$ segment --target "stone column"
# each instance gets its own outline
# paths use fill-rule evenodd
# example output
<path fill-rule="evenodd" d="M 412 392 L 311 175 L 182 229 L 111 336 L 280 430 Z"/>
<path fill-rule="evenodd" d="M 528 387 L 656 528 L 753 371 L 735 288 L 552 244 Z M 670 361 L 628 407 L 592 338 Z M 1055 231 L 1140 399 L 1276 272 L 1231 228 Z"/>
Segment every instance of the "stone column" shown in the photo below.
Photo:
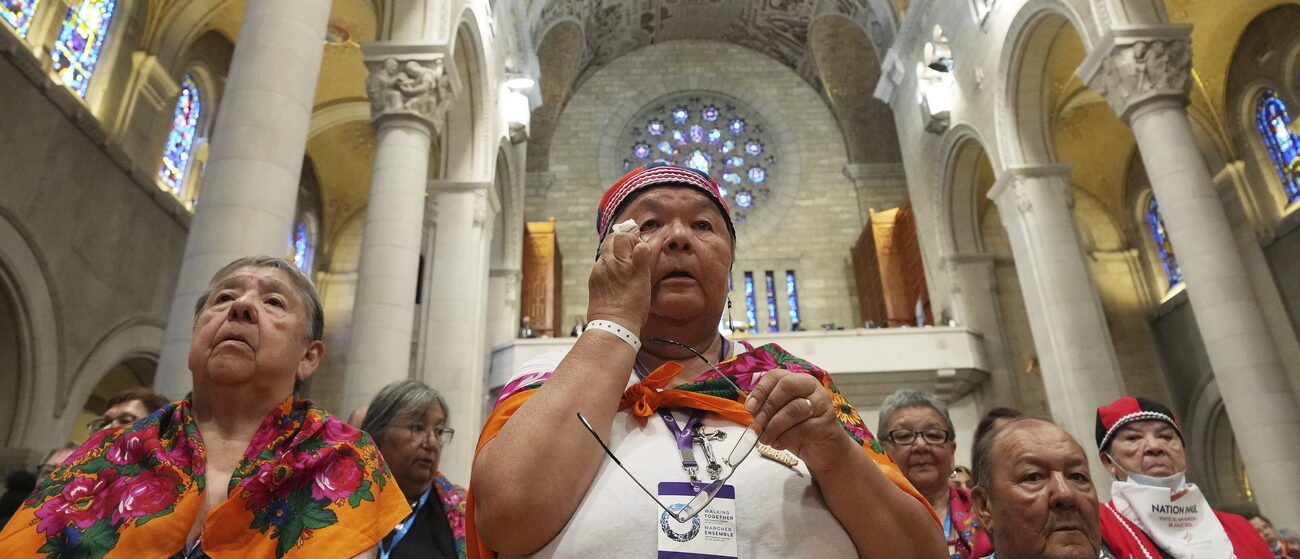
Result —
<path fill-rule="evenodd" d="M 442 393 L 450 405 L 449 424 L 462 433 L 442 452 L 440 469 L 452 479 L 468 480 L 478 432 L 482 425 L 488 360 L 489 264 L 493 217 L 500 209 L 493 182 L 431 181 L 429 185 L 430 210 L 433 214 L 432 229 L 433 247 L 426 299 L 427 317 L 423 327 L 419 378 Z"/>
<path fill-rule="evenodd" d="M 1162 25 L 1117 29 L 1104 36 L 1078 72 L 1085 82 L 1108 100 L 1115 112 L 1131 126 L 1183 272 L 1186 289 L 1228 414 L 1262 511 L 1280 525 L 1300 525 L 1300 480 L 1294 473 L 1300 462 L 1300 409 L 1265 321 L 1242 254 L 1233 237 L 1233 231 L 1200 150 L 1186 110 L 1191 83 L 1190 25 Z"/>
<path fill-rule="evenodd" d="M 358 273 L 358 279 L 344 379 L 343 414 L 370 402 L 377 391 L 390 382 L 410 378 L 410 363 L 424 216 L 425 193 L 432 134 L 438 133 L 453 95 L 443 55 L 427 47 L 412 48 L 404 45 L 369 44 L 363 48 L 371 74 L 366 82 L 377 139 Z"/>
<path fill-rule="evenodd" d="M 171 397 L 181 397 L 191 388 L 188 357 L 196 301 L 206 287 L 211 275 L 235 258 L 252 255 L 283 256 L 287 254 L 307 136 L 331 3 L 327 0 L 280 1 L 274 0 L 249 0 L 244 14 L 221 106 L 212 136 L 211 156 L 206 167 L 200 201 L 191 224 L 154 383 L 156 389 Z"/>
<path fill-rule="evenodd" d="M 997 284 L 994 271 L 996 263 L 994 256 L 983 254 L 952 255 L 943 259 L 941 266 L 949 273 L 954 319 L 958 324 L 978 330 L 982 336 L 985 355 L 990 368 L 990 378 L 987 387 L 981 387 L 982 403 L 987 407 L 997 406 L 1020 407 L 1015 375 L 1010 357 L 997 298 Z"/>
<path fill-rule="evenodd" d="M 1093 282 L 1073 213 L 1073 200 L 1069 165 L 1050 165 L 1035 167 L 1014 167 L 1006 169 L 987 196 L 996 202 L 1010 241 L 1043 374 L 1045 389 L 1054 419 L 1081 441 L 1094 440 L 1095 409 L 1122 395 L 1122 381 L 1099 295 Z M 1105 472 L 1096 456 L 1092 454 L 1090 460 L 1093 472 Z M 1099 491 L 1108 494 L 1108 485 L 1099 484 Z"/>

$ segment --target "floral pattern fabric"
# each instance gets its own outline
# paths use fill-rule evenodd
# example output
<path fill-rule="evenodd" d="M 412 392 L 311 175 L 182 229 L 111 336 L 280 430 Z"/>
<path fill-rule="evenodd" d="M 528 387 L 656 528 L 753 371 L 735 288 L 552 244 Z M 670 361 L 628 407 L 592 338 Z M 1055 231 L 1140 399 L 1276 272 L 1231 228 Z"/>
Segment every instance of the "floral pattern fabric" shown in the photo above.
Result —
<path fill-rule="evenodd" d="M 930 512 L 937 524 L 939 520 L 927 502 L 906 479 L 885 453 L 883 447 L 874 437 L 855 409 L 850 405 L 832 381 L 829 373 L 810 363 L 789 353 L 774 343 L 755 348 L 745 344 L 747 351 L 717 363 L 717 370 L 729 378 L 742 390 L 752 390 L 766 372 L 777 369 L 810 375 L 817 379 L 830 396 L 832 404 L 836 406 L 836 415 L 847 434 L 860 445 L 877 466 L 895 485 L 921 502 Z M 504 386 L 477 444 L 477 450 L 481 448 L 497 434 L 517 409 L 551 376 L 548 372 L 533 372 L 516 379 Z M 740 396 L 730 384 L 720 378 L 720 374 L 710 369 L 690 383 L 675 387 L 675 390 L 690 391 L 734 401 L 738 401 Z M 472 484 L 469 492 L 468 531 L 469 558 L 495 558 L 495 553 L 478 539 L 474 525 L 472 500 L 473 490 Z"/>
<path fill-rule="evenodd" d="M 352 556 L 373 546 L 410 511 L 369 436 L 333 417 L 310 401 L 289 397 L 265 418 L 232 474 L 225 501 L 208 512 L 200 532 L 204 552 L 213 558 Z M 0 534 L 0 558 L 39 557 L 79 559 L 163 557 L 181 551 L 201 507 L 205 485 L 205 449 L 188 400 L 169 404 L 136 424 L 95 434 L 39 486 Z"/>
<path fill-rule="evenodd" d="M 956 539 L 949 539 L 949 545 L 955 548 L 952 559 L 974 559 L 992 553 L 992 545 L 985 531 L 973 511 L 973 505 L 969 492 L 963 489 L 949 487 L 949 513 L 951 517 L 953 529 L 956 533 Z"/>
<path fill-rule="evenodd" d="M 434 489 L 445 512 L 447 520 L 450 526 L 455 545 L 455 550 L 458 557 L 463 559 L 467 557 L 466 544 L 466 493 L 465 489 L 450 482 L 442 473 L 438 472 L 433 484 Z"/>

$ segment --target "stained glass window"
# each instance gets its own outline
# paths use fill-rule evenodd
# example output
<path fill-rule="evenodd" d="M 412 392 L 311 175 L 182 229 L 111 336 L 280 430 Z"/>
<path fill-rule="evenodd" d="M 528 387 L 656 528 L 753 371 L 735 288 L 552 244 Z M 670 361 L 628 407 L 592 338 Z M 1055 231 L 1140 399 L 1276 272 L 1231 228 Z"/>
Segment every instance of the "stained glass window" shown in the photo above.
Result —
<path fill-rule="evenodd" d="M 792 330 L 801 323 L 801 319 L 799 307 L 796 277 L 794 270 L 787 270 L 785 275 L 787 308 Z"/>
<path fill-rule="evenodd" d="M 312 269 L 311 266 L 314 253 L 314 245 L 309 228 L 305 219 L 302 219 L 297 222 L 294 228 L 291 241 L 291 254 L 290 259 L 292 263 L 305 272 L 311 273 Z"/>
<path fill-rule="evenodd" d="M 757 313 L 753 272 L 748 271 L 744 273 L 744 280 L 746 307 L 746 315 L 750 332 L 757 332 Z"/>
<path fill-rule="evenodd" d="M 80 96 L 84 98 L 88 83 L 99 60 L 104 41 L 110 27 L 116 6 L 116 0 L 83 0 L 80 4 L 70 7 L 53 50 L 53 67 L 64 84 Z"/>
<path fill-rule="evenodd" d="M 1257 129 L 1263 140 L 1280 178 L 1289 202 L 1294 202 L 1300 199 L 1300 139 L 1289 128 L 1291 121 L 1285 104 L 1279 97 L 1276 91 L 1270 89 L 1263 92 L 1257 106 Z"/>
<path fill-rule="evenodd" d="M 1174 287 L 1182 281 L 1182 272 L 1172 245 L 1168 237 L 1166 228 L 1163 219 L 1160 214 L 1158 204 L 1154 196 L 1150 196 L 1148 203 L 1145 217 L 1160 260 L 1169 287 Z"/>
<path fill-rule="evenodd" d="M 19 37 L 24 37 L 27 31 L 32 17 L 40 0 L 0 0 L 0 18 L 12 28 L 13 28 Z"/>
<path fill-rule="evenodd" d="M 774 176 L 775 156 L 761 120 L 750 110 L 733 101 L 714 95 L 687 94 L 667 102 L 650 105 L 639 112 L 629 125 L 630 139 L 629 150 L 618 157 L 624 171 L 658 160 L 703 171 L 718 180 L 732 213 L 733 221 L 738 224 L 743 223 L 748 212 L 755 209 L 768 199 Z"/>
<path fill-rule="evenodd" d="M 165 185 L 178 197 L 183 195 L 182 189 L 186 175 L 190 167 L 190 161 L 196 137 L 201 107 L 199 90 L 192 77 L 187 75 L 182 82 L 182 88 L 175 107 L 172 121 L 159 174 Z"/>
<path fill-rule="evenodd" d="M 774 273 L 770 270 L 765 272 L 765 281 L 767 308 L 768 328 L 769 332 L 779 332 L 778 312 L 776 303 L 775 290 Z"/>

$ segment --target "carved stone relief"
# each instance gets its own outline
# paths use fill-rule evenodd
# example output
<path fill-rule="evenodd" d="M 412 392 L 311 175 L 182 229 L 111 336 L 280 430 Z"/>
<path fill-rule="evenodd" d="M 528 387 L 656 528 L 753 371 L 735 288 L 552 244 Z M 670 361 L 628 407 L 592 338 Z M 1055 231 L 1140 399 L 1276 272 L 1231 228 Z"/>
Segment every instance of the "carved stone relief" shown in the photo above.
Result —
<path fill-rule="evenodd" d="M 1138 39 L 1114 45 L 1104 59 L 1100 71 L 1090 79 L 1089 86 L 1106 98 L 1118 115 L 1125 116 L 1138 101 L 1159 97 L 1177 96 L 1186 101 L 1191 85 L 1191 41 L 1182 37 L 1162 37 Z"/>
<path fill-rule="evenodd" d="M 367 79 L 367 93 L 371 103 L 372 119 L 377 121 L 382 117 L 396 115 L 414 116 L 430 122 L 436 125 L 442 121 L 442 117 L 453 98 L 450 77 L 446 72 L 444 60 L 440 58 L 425 62 L 413 60 L 401 61 L 388 57 Z"/>

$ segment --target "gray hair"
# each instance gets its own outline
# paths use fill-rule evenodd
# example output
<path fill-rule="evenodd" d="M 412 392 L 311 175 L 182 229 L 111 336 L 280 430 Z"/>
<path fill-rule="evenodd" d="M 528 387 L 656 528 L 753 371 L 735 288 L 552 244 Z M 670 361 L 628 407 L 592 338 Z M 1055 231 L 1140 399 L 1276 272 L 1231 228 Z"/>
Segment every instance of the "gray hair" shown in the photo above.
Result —
<path fill-rule="evenodd" d="M 197 300 L 195 305 L 194 318 L 196 325 L 199 316 L 216 286 L 235 270 L 243 267 L 266 268 L 273 268 L 283 272 L 290 277 L 306 309 L 309 328 L 307 336 L 310 341 L 323 340 L 323 311 L 321 302 L 313 282 L 308 275 L 291 262 L 283 258 L 263 256 L 239 258 L 224 266 L 213 275 L 207 287 Z"/>
<path fill-rule="evenodd" d="M 987 490 L 992 490 L 991 486 L 993 474 L 993 464 L 992 451 L 997 438 L 1003 433 L 1012 430 L 1012 425 L 1017 428 L 1026 423 L 1035 422 L 1050 425 L 1056 425 L 1053 421 L 1029 416 L 1022 416 L 1011 420 L 999 427 L 990 431 L 976 441 L 972 451 L 972 487 L 983 487 Z M 1071 435 L 1069 440 L 1078 444 Z"/>
<path fill-rule="evenodd" d="M 903 409 L 917 407 L 927 407 L 934 410 L 942 418 L 951 439 L 955 434 L 955 429 L 951 420 L 947 405 L 935 395 L 926 391 L 909 388 L 901 388 L 886 398 L 882 404 L 876 434 L 883 440 L 887 440 L 888 435 L 885 429 L 887 424 L 894 414 Z"/>
<path fill-rule="evenodd" d="M 381 441 L 396 419 L 408 415 L 422 415 L 428 412 L 434 404 L 441 408 L 444 414 L 450 415 L 445 399 L 438 391 L 417 380 L 404 380 L 391 383 L 381 389 L 370 402 L 365 418 L 360 428 L 371 435 L 372 439 L 377 442 Z"/>

